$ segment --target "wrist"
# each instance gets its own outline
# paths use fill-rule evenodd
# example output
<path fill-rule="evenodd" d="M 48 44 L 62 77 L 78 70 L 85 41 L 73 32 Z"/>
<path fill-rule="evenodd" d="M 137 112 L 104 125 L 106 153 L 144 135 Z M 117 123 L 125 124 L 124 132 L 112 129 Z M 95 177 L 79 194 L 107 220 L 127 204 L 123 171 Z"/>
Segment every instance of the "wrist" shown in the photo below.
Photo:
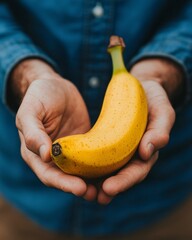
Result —
<path fill-rule="evenodd" d="M 9 105 L 12 109 L 16 111 L 18 108 L 30 84 L 34 81 L 40 79 L 48 79 L 53 78 L 56 74 L 52 67 L 42 60 L 38 59 L 25 59 L 17 65 L 16 66 L 11 73 L 8 80 L 7 89 L 7 100 Z"/>
<path fill-rule="evenodd" d="M 172 103 L 176 102 L 179 97 L 183 93 L 184 85 L 184 76 L 182 71 L 179 65 L 172 61 L 172 60 L 160 58 L 155 58 L 153 59 L 145 59 L 140 61 L 133 66 L 130 71 L 132 75 L 133 75 L 137 78 L 142 82 L 144 81 L 151 80 L 158 82 L 165 90 L 168 96 Z"/>

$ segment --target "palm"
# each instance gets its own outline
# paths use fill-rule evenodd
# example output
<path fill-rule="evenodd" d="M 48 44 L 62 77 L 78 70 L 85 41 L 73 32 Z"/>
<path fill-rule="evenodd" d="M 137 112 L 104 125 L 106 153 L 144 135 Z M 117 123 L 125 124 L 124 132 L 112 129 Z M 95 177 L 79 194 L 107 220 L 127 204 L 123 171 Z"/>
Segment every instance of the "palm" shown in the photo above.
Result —
<path fill-rule="evenodd" d="M 90 126 L 89 118 L 86 107 L 79 93 L 73 84 L 67 81 L 59 78 L 55 84 L 52 80 L 50 82 L 46 80 L 39 80 L 33 83 L 28 90 L 28 98 L 30 98 L 25 100 L 31 102 L 33 97 L 33 102 L 36 106 L 36 111 L 35 113 L 41 124 L 42 123 L 45 130 L 52 140 L 55 140 L 56 138 L 77 133 L 82 133 L 88 130 Z"/>

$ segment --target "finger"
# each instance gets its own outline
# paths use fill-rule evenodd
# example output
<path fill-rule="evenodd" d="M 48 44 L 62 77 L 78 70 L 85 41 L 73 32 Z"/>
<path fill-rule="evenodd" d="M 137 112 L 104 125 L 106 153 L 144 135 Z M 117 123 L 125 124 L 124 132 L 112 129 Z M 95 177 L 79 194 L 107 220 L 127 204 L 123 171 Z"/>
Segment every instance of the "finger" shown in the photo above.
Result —
<path fill-rule="evenodd" d="M 139 153 L 142 159 L 146 160 L 150 158 L 153 153 L 166 145 L 169 141 L 169 136 L 175 120 L 175 113 L 170 103 L 166 94 L 163 89 L 159 89 L 158 92 L 159 90 L 158 96 L 157 96 L 150 101 L 149 106 L 149 116 L 148 125 L 145 133 L 140 143 L 139 148 Z"/>
<path fill-rule="evenodd" d="M 158 158 L 158 152 L 155 152 L 151 158 L 147 161 L 137 160 L 133 160 L 127 164 L 127 166 L 117 173 L 118 174 L 107 179 L 103 182 L 102 188 L 106 196 L 110 196 L 113 197 L 117 195 L 118 193 L 123 192 L 127 190 L 136 184 L 140 182 L 145 179 L 145 178 L 148 174 L 150 170 Z"/>
<path fill-rule="evenodd" d="M 28 149 L 38 155 L 41 156 L 42 160 L 46 161 L 50 161 L 50 151 L 52 143 L 51 139 L 50 139 L 45 130 L 41 120 L 43 118 L 41 115 L 42 113 L 35 115 L 34 111 L 29 108 L 28 107 L 27 111 L 24 105 L 21 111 L 20 109 L 16 117 L 16 123 L 17 127 L 22 134 L 24 138 L 25 144 Z"/>
<path fill-rule="evenodd" d="M 113 197 L 108 195 L 104 192 L 102 188 L 101 188 L 98 194 L 97 200 L 98 202 L 99 203 L 103 205 L 107 205 L 108 204 L 112 201 Z"/>
<path fill-rule="evenodd" d="M 43 183 L 47 186 L 56 188 L 61 190 L 65 192 L 72 193 L 77 196 L 83 196 L 86 194 L 87 190 L 87 186 L 86 184 L 81 178 L 69 175 L 62 172 L 53 162 L 47 163 L 43 162 L 38 155 L 35 154 L 30 151 L 26 148 L 24 140 L 21 140 L 21 150 L 22 156 L 25 161 L 37 176 L 40 180 Z M 20 135 L 21 139 L 25 139 L 24 138 L 20 132 Z"/>
<path fill-rule="evenodd" d="M 95 186 L 90 184 L 88 184 L 87 187 L 87 191 L 86 192 L 83 196 L 84 199 L 88 201 L 92 201 L 96 199 L 97 195 L 97 190 Z"/>

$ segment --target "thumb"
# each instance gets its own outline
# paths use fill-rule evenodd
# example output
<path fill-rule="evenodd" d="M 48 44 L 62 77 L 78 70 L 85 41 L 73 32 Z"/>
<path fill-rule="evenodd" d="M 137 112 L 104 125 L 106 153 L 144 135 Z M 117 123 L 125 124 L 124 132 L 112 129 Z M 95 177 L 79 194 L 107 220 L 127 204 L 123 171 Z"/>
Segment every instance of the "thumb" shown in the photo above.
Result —
<path fill-rule="evenodd" d="M 150 158 L 154 153 L 155 152 L 165 146 L 169 141 L 170 132 L 173 126 L 175 119 L 175 112 L 170 103 L 166 95 L 165 94 L 161 94 L 157 99 L 152 99 L 154 100 L 149 103 L 149 120 L 147 128 L 145 133 L 140 143 L 139 148 L 139 153 L 142 158 L 142 159 L 146 160 Z"/>

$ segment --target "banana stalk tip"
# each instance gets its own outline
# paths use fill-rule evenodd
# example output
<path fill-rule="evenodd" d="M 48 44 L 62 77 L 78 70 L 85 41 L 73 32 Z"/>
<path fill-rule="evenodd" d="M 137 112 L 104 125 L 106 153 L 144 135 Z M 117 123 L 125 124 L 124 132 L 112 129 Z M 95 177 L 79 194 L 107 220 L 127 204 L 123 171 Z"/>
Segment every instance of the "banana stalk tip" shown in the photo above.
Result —
<path fill-rule="evenodd" d="M 110 37 L 110 41 L 108 47 L 108 49 L 116 46 L 120 46 L 124 48 L 126 47 L 125 43 L 122 37 L 121 37 L 114 35 Z"/>

